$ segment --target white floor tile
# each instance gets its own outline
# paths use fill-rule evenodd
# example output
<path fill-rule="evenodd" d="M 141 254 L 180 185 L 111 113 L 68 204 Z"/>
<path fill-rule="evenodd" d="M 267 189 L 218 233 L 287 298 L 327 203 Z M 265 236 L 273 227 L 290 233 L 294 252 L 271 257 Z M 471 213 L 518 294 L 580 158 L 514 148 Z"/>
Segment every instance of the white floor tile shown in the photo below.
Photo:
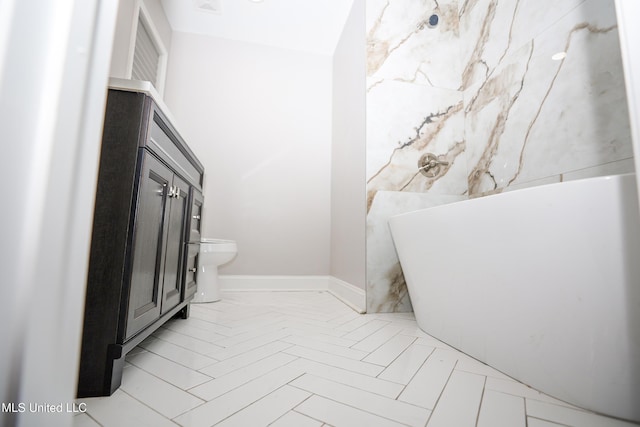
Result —
<path fill-rule="evenodd" d="M 279 352 L 288 349 L 292 345 L 287 343 L 276 341 L 251 350 L 239 355 L 211 365 L 206 368 L 201 370 L 201 372 L 212 377 L 217 378 L 228 373 L 246 366 Z"/>
<path fill-rule="evenodd" d="M 204 321 L 199 319 L 183 319 L 169 320 L 163 327 L 179 333 L 191 336 L 209 342 L 215 342 L 230 336 L 231 334 L 231 329 L 227 328 L 221 329 L 220 327 L 217 331 L 214 329 L 207 329 L 205 325 L 203 325 Z"/>
<path fill-rule="evenodd" d="M 188 391 L 193 394 L 208 401 L 220 396 L 252 380 L 268 373 L 295 360 L 297 357 L 282 353 L 277 353 L 272 355 L 239 369 L 195 387 Z"/>
<path fill-rule="evenodd" d="M 312 330 L 318 333 L 339 337 L 343 337 L 344 332 L 335 329 L 330 325 L 325 322 L 317 321 L 312 319 L 308 319 L 303 317 L 287 316 L 286 325 L 288 327 L 301 329 L 305 330 Z"/>
<path fill-rule="evenodd" d="M 196 427 L 206 427 L 211 426 L 221 421 L 283 386 L 302 374 L 303 372 L 299 366 L 295 366 L 295 360 L 292 364 L 286 365 L 241 386 L 193 410 L 174 419 L 174 421 L 183 426 Z"/>
<path fill-rule="evenodd" d="M 313 320 L 319 322 L 325 323 L 334 316 L 330 313 L 315 310 L 313 307 L 295 307 L 291 306 L 285 308 L 281 310 L 285 315 L 297 317 L 303 317 L 308 320 Z"/>
<path fill-rule="evenodd" d="M 300 388 L 309 392 L 362 410 L 377 415 L 388 418 L 403 424 L 411 426 L 423 426 L 430 413 L 427 409 L 421 408 L 402 402 L 322 378 L 309 374 L 305 374 L 291 383 L 291 385 Z"/>
<path fill-rule="evenodd" d="M 484 376 L 454 370 L 428 423 L 428 427 L 474 427 L 476 423 L 484 386 L 485 378 Z"/>
<path fill-rule="evenodd" d="M 184 390 L 185 390 L 211 380 L 211 377 L 200 373 L 150 352 L 145 352 L 126 358 L 130 363 Z"/>
<path fill-rule="evenodd" d="M 602 416 L 585 411 L 534 400 L 526 399 L 526 411 L 528 416 L 574 427 L 628 427 L 637 426 L 637 424 L 627 422 Z"/>
<path fill-rule="evenodd" d="M 338 331 L 342 331 L 346 334 L 352 332 L 373 320 L 364 315 L 360 315 L 350 320 L 335 328 Z M 367 336 L 356 338 L 356 341 L 365 337 Z M 387 324 L 386 323 L 379 326 L 381 327 Z"/>
<path fill-rule="evenodd" d="M 408 318 L 401 315 L 408 313 L 374 313 L 372 314 L 367 314 L 367 316 L 378 320 L 387 321 L 393 324 L 393 325 L 402 329 L 410 328 L 416 325 L 415 319 L 411 317 Z"/>
<path fill-rule="evenodd" d="M 192 326 L 187 323 L 181 323 L 177 320 L 173 321 L 171 320 L 162 327 L 172 331 L 185 335 L 208 342 L 213 343 L 228 337 L 228 336 L 220 334 L 214 331 L 204 329 Z"/>
<path fill-rule="evenodd" d="M 126 358 L 130 357 L 136 354 L 141 353 L 147 352 L 148 351 L 144 349 L 138 346 L 137 346 L 127 353 Z"/>
<path fill-rule="evenodd" d="M 401 332 L 401 334 L 411 336 L 418 338 L 432 338 L 431 336 L 426 333 L 415 323 L 412 326 L 404 328 Z M 426 343 L 422 345 L 427 345 Z"/>
<path fill-rule="evenodd" d="M 393 325 L 386 321 L 372 320 L 372 321 L 344 337 L 348 339 L 357 339 L 353 337 L 358 337 L 362 336 L 357 344 L 352 347 L 353 348 L 370 352 L 376 349 L 387 341 L 392 337 L 400 332 L 401 328 Z"/>
<path fill-rule="evenodd" d="M 296 336 L 290 336 L 282 340 L 284 341 L 299 346 L 320 351 L 347 358 L 357 360 L 361 360 L 369 355 L 368 352 L 358 350 L 325 342 L 317 341 L 311 338 Z"/>
<path fill-rule="evenodd" d="M 430 346 L 437 348 L 449 349 L 450 350 L 457 351 L 452 347 L 441 341 L 435 338 L 425 334 L 427 336 L 422 336 L 417 338 L 416 344 Z"/>
<path fill-rule="evenodd" d="M 245 354 L 249 351 L 259 348 L 267 344 L 280 340 L 289 336 L 289 334 L 281 329 L 267 333 L 264 333 L 252 339 L 244 341 L 224 349 L 220 349 L 210 354 L 210 356 L 218 360 L 223 361 L 239 355 Z"/>
<path fill-rule="evenodd" d="M 238 344 L 253 340 L 253 339 L 275 331 L 282 330 L 284 326 L 282 321 L 278 321 L 276 325 L 271 324 L 267 326 L 261 325 L 257 326 L 254 324 L 252 329 L 248 328 L 243 332 L 238 333 L 232 336 L 216 341 L 216 344 L 222 347 L 227 348 L 232 347 Z"/>
<path fill-rule="evenodd" d="M 459 358 L 455 368 L 457 370 L 463 371 L 494 378 L 505 380 L 512 380 L 511 378 L 499 371 L 467 355 L 463 355 Z"/>
<path fill-rule="evenodd" d="M 198 306 L 196 305 L 191 317 L 189 319 L 195 327 L 216 331 L 225 336 L 233 336 L 233 330 L 232 326 L 228 326 L 228 323 L 232 323 L 235 317 L 235 313 L 240 312 L 244 313 L 245 316 L 252 315 L 256 308 L 242 307 L 242 310 L 238 310 L 238 306 L 234 305 L 230 305 L 224 310 L 210 310 L 206 309 L 198 310 Z M 259 308 L 259 310 L 264 310 L 264 308 Z"/>
<path fill-rule="evenodd" d="M 89 416 L 86 414 L 81 414 L 73 417 L 72 426 L 75 427 L 100 427 L 100 424 L 99 424 Z"/>
<path fill-rule="evenodd" d="M 386 418 L 380 417 L 372 414 L 319 396 L 314 395 L 296 407 L 296 411 L 315 419 L 335 427 L 400 427 L 404 425 L 392 421 Z"/>
<path fill-rule="evenodd" d="M 285 414 L 280 418 L 272 423 L 270 427 L 321 427 L 324 423 L 306 416 L 294 411 L 290 411 Z"/>
<path fill-rule="evenodd" d="M 344 335 L 344 332 L 335 329 L 328 324 L 323 327 L 302 322 L 290 318 L 283 323 L 284 329 L 289 331 L 294 330 L 298 332 L 298 333 L 291 332 L 291 335 L 303 336 L 307 336 L 311 334 L 340 338 Z M 358 342 L 354 340 L 346 340 L 351 342 L 350 346 Z"/>
<path fill-rule="evenodd" d="M 411 313 L 357 314 L 328 292 L 223 292 L 223 302 L 193 305 L 190 319 L 170 321 L 145 342 L 134 350 L 127 355 L 122 386 L 112 397 L 77 400 L 89 404 L 87 413 L 73 417 L 74 427 L 169 425 L 197 426 L 224 425 L 266 425 L 300 427 L 355 427 L 411 425 L 433 427 L 522 427 L 525 421 L 528 427 L 621 427 L 640 426 L 588 412 L 538 392 L 463 354 L 419 329 Z"/>
<path fill-rule="evenodd" d="M 435 348 L 416 344 L 410 346 L 386 368 L 378 377 L 390 381 L 407 385 L 427 359 L 433 352 Z"/>
<path fill-rule="evenodd" d="M 197 370 L 218 362 L 217 360 L 176 345 L 169 342 L 158 339 L 154 337 L 149 337 L 140 344 L 140 346 L 153 353 L 192 369 Z"/>
<path fill-rule="evenodd" d="M 208 303 L 194 303 L 190 306 L 192 311 L 197 309 L 206 310 L 222 313 L 225 313 L 237 307 L 234 303 L 230 302 L 230 299 L 225 295 L 226 297 L 219 301 Z M 222 293 L 225 294 L 225 292 L 223 289 Z"/>
<path fill-rule="evenodd" d="M 340 314 L 335 317 L 327 322 L 329 324 L 333 325 L 337 327 L 340 327 L 352 321 L 361 317 L 362 316 L 352 310 L 351 312 L 343 313 Z"/>
<path fill-rule="evenodd" d="M 214 333 L 223 336 L 232 336 L 233 332 L 232 328 L 208 321 L 191 316 L 189 319 L 177 319 L 173 321 L 170 321 L 165 324 L 169 329 L 180 331 L 173 328 L 185 328 L 189 330 L 198 329 Z"/>
<path fill-rule="evenodd" d="M 303 365 L 306 372 L 329 380 L 357 388 L 391 398 L 396 398 L 404 387 L 399 384 L 362 374 L 346 370 L 321 363 L 305 360 Z"/>
<path fill-rule="evenodd" d="M 455 354 L 448 350 L 436 349 L 416 373 L 398 399 L 413 404 L 430 409 L 434 408 L 454 368 L 457 358 Z"/>
<path fill-rule="evenodd" d="M 527 417 L 527 427 L 567 427 L 566 425 L 554 423 L 547 421 L 531 417 Z"/>
<path fill-rule="evenodd" d="M 354 340 L 350 340 L 338 337 L 332 335 L 328 335 L 320 333 L 315 333 L 308 329 L 300 328 L 296 327 L 288 327 L 284 329 L 287 332 L 292 336 L 303 337 L 322 343 L 326 343 L 338 346 L 347 347 L 351 347 L 358 342 Z"/>
<path fill-rule="evenodd" d="M 351 339 L 361 341 L 365 339 L 372 334 L 385 327 L 391 323 L 388 321 L 384 321 L 380 320 L 364 315 L 364 320 L 367 320 L 363 324 L 347 334 L 346 333 L 343 337 L 347 339 Z"/>
<path fill-rule="evenodd" d="M 518 396 L 554 404 L 579 409 L 574 406 L 544 394 L 526 385 L 511 379 L 500 379 L 492 377 L 488 377 L 484 388 Z"/>
<path fill-rule="evenodd" d="M 415 338 L 401 335 L 395 335 L 390 339 L 364 358 L 363 361 L 380 365 L 387 367 L 391 363 L 408 347 L 415 341 Z"/>
<path fill-rule="evenodd" d="M 376 376 L 381 373 L 384 368 L 376 365 L 351 359 L 297 346 L 290 347 L 284 351 L 289 354 L 336 367 L 362 374 L 372 376 Z"/>
<path fill-rule="evenodd" d="M 135 366 L 132 365 L 125 368 L 121 388 L 125 392 L 168 418 L 173 418 L 204 403 L 204 401 L 158 378 Z"/>
<path fill-rule="evenodd" d="M 525 413 L 524 398 L 519 397 L 490 390 L 485 390 L 482 399 L 482 404 L 478 420 L 477 427 L 526 427 L 527 423 Z"/>
<path fill-rule="evenodd" d="M 226 325 L 232 327 L 232 332 L 236 335 L 251 331 L 256 329 L 256 324 L 266 328 L 273 327 L 277 328 L 277 325 L 283 322 L 286 317 L 283 313 L 280 313 L 270 309 L 262 309 L 248 315 L 238 316 L 239 311 L 235 311 L 236 316 L 231 316 L 227 320 Z"/>
<path fill-rule="evenodd" d="M 87 412 L 92 418 L 105 427 L 175 427 L 175 424 L 165 417 L 146 406 L 121 390 L 117 390 L 115 393 L 107 398 L 92 398 L 83 400 L 87 403 Z"/>
<path fill-rule="evenodd" d="M 164 328 L 159 328 L 153 335 L 153 337 L 163 340 L 205 356 L 216 351 L 224 349 L 218 345 L 186 335 Z"/>
<path fill-rule="evenodd" d="M 254 427 L 267 426 L 278 419 L 293 408 L 311 396 L 311 394 L 290 386 L 285 385 L 233 415 L 216 425 L 220 427 L 245 427 L 250 426 Z"/>

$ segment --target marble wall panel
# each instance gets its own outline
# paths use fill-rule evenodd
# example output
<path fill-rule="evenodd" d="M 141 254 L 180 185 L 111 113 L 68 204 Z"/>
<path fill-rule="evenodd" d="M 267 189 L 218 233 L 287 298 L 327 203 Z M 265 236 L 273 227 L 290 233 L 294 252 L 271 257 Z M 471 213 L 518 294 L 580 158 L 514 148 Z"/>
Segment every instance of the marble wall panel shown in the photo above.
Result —
<path fill-rule="evenodd" d="M 467 167 L 465 158 L 463 97 L 460 90 L 462 73 L 458 46 L 459 30 L 457 0 L 369 0 L 367 4 L 367 274 L 367 304 L 369 312 L 410 311 L 411 307 L 406 287 L 387 224 L 389 216 L 440 203 L 450 195 L 457 195 L 458 199 L 467 192 Z M 418 172 L 418 159 L 427 152 L 434 154 L 447 163 L 436 177 L 427 178 Z M 428 26 L 429 17 L 434 14 L 439 16 L 438 26 Z"/>
<path fill-rule="evenodd" d="M 443 88 L 456 89 L 460 86 L 460 70 L 461 63 L 458 49 L 459 27 L 457 0 L 367 0 L 367 87 L 370 88 L 387 80 L 393 80 Z M 439 17 L 438 26 L 432 27 L 428 24 L 429 17 L 436 13 Z"/>
<path fill-rule="evenodd" d="M 487 1 L 469 2 L 460 19 L 461 34 L 477 34 L 484 41 L 473 46 L 465 35 L 461 43 L 467 59 L 463 81 L 465 89 L 465 136 L 469 169 L 469 195 L 473 197 L 501 190 L 509 186 L 628 159 L 632 156 L 625 91 L 613 0 L 603 0 L 536 2 L 535 8 L 530 1 L 510 2 Z M 566 59 L 553 60 L 552 55 L 566 51 Z M 478 17 L 484 17 L 483 25 Z"/>
<path fill-rule="evenodd" d="M 388 224 L 388 220 L 391 216 L 417 210 L 468 199 L 466 196 L 442 195 L 427 193 L 423 193 L 388 191 L 379 191 L 376 196 L 370 209 L 367 219 L 367 312 L 404 312 L 413 311 L 402 271 L 395 249 Z M 425 244 L 437 244 L 437 242 L 425 242 Z"/>
<path fill-rule="evenodd" d="M 367 131 L 367 169 L 369 206 L 378 190 L 413 191 L 430 191 L 442 194 L 464 194 L 466 190 L 466 162 L 464 158 L 464 112 L 461 92 L 395 81 L 387 81 L 373 88 L 368 92 Z M 418 172 L 418 161 L 422 154 L 427 152 L 433 153 L 448 163 L 437 176 L 429 179 Z"/>
<path fill-rule="evenodd" d="M 480 80 L 486 80 L 487 76 L 493 71 L 507 53 L 521 48 L 564 16 L 586 0 L 541 0 L 537 1 L 527 0 L 466 0 L 460 2 L 459 21 L 461 35 L 459 48 L 464 69 L 463 74 L 463 90 Z"/>

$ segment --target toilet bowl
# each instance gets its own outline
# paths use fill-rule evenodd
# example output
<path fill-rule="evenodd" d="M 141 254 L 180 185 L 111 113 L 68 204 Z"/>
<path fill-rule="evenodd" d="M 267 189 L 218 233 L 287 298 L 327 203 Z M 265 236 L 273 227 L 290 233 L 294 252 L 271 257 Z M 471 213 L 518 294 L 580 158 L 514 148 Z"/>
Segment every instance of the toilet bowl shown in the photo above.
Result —
<path fill-rule="evenodd" d="M 197 286 L 197 290 L 191 303 L 202 303 L 219 301 L 221 299 L 220 294 L 220 288 L 218 278 L 218 266 L 226 263 L 232 260 L 237 254 L 237 246 L 235 241 L 229 240 L 202 238 L 200 242 L 200 248 L 198 257 Z"/>

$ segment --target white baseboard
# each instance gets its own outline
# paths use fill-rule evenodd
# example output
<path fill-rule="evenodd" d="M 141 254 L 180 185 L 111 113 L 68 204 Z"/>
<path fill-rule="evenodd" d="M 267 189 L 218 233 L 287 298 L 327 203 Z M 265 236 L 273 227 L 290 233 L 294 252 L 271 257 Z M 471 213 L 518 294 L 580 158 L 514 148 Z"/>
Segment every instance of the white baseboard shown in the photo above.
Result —
<path fill-rule="evenodd" d="M 328 291 L 356 311 L 361 314 L 366 312 L 366 294 L 364 290 L 344 281 L 329 275 L 328 286 Z"/>
<path fill-rule="evenodd" d="M 219 275 L 219 281 L 222 291 L 326 291 L 328 287 L 328 276 L 299 276 L 253 275 Z"/>
<path fill-rule="evenodd" d="M 364 290 L 332 276 L 292 276 L 258 275 L 219 275 L 219 281 L 222 291 L 327 291 L 342 301 L 347 305 L 359 313 L 366 313 L 366 295 Z"/>

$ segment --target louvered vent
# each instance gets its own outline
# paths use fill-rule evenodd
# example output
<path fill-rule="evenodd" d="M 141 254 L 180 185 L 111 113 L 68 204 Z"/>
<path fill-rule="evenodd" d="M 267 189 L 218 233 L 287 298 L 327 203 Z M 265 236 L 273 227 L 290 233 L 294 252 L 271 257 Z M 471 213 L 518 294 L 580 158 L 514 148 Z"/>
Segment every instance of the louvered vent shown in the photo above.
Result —
<path fill-rule="evenodd" d="M 139 80 L 150 81 L 156 88 L 159 86 L 157 81 L 160 56 L 161 54 L 152 39 L 150 33 L 141 18 L 138 23 L 132 71 L 132 79 Z"/>

